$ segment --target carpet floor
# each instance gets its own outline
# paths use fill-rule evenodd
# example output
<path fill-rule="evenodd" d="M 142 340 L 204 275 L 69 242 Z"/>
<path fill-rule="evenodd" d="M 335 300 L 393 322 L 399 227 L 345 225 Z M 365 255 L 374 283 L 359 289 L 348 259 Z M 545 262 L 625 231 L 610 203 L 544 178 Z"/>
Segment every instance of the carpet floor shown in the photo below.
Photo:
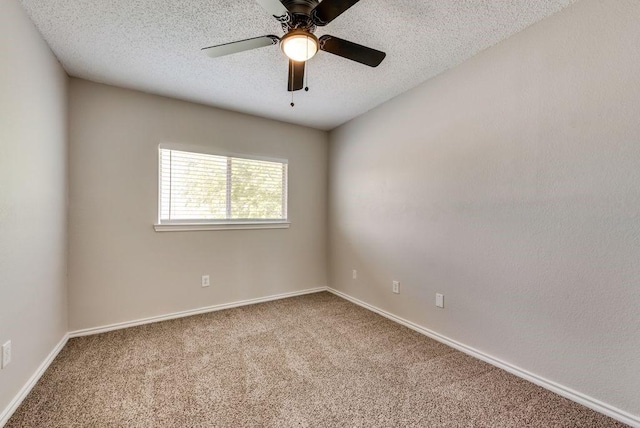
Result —
<path fill-rule="evenodd" d="M 624 426 L 609 418 L 433 340 L 324 291 L 314 294 L 152 324 L 70 340 L 10 420 L 7 427 L 422 427 L 611 427 Z"/>

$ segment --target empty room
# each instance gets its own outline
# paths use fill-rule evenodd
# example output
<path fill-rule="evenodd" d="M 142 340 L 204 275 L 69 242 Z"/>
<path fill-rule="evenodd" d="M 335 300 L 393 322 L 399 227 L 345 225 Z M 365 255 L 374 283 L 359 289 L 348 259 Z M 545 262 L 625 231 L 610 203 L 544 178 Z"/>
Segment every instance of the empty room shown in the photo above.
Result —
<path fill-rule="evenodd" d="M 180 0 L 0 0 L 0 427 L 640 427 L 640 0 Z"/>

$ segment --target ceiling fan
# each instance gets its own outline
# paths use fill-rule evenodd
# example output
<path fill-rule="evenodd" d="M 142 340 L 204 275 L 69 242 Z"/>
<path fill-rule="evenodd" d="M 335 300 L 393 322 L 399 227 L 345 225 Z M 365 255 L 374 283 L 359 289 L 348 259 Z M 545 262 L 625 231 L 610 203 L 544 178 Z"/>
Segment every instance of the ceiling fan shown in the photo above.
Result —
<path fill-rule="evenodd" d="M 376 68 L 384 60 L 386 53 L 329 35 L 324 35 L 318 38 L 313 34 L 318 25 L 324 27 L 360 0 L 256 0 L 265 10 L 281 22 L 285 35 L 281 38 L 274 35 L 269 35 L 208 47 L 202 49 L 207 55 L 214 58 L 280 43 L 282 51 L 289 58 L 288 91 L 297 91 L 302 89 L 304 85 L 305 62 L 310 59 L 320 50 Z"/>

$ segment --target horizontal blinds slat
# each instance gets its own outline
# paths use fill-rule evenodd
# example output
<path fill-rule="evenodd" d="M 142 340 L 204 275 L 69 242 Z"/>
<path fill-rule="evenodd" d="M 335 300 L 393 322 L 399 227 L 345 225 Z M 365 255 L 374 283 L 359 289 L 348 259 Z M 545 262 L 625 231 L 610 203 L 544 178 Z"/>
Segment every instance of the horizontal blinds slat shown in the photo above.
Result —
<path fill-rule="evenodd" d="M 238 219 L 275 220 L 286 219 L 287 164 L 278 162 L 246 159 L 164 149 L 160 149 L 160 179 L 161 183 L 160 196 L 160 212 L 161 220 L 223 220 Z M 227 182 L 227 171 L 229 158 L 231 166 L 230 174 L 231 182 Z M 231 204 L 231 209 L 227 211 L 227 203 Z M 227 190 L 231 199 L 227 201 Z"/>
<path fill-rule="evenodd" d="M 179 172 L 170 175 L 168 174 L 163 174 L 161 178 L 177 180 L 178 179 L 190 179 L 207 180 L 215 182 L 218 181 L 224 184 L 224 181 L 218 176 L 202 173 L 197 174 L 189 173 L 185 173 Z M 282 178 L 280 173 L 276 176 L 275 174 L 271 175 L 265 174 L 249 174 L 245 172 L 240 175 L 243 177 L 254 179 L 259 179 L 265 182 L 270 183 L 282 183 Z M 223 174 L 224 170 L 218 173 Z"/>

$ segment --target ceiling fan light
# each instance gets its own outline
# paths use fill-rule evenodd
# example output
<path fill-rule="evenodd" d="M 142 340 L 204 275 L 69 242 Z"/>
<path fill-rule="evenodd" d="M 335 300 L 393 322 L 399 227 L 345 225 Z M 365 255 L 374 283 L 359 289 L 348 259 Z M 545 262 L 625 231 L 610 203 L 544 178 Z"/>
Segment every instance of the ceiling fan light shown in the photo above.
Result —
<path fill-rule="evenodd" d="M 318 42 L 316 37 L 310 33 L 302 32 L 293 32 L 286 35 L 283 38 L 281 42 L 281 47 L 286 56 L 295 61 L 306 61 L 312 58 L 318 52 Z"/>

